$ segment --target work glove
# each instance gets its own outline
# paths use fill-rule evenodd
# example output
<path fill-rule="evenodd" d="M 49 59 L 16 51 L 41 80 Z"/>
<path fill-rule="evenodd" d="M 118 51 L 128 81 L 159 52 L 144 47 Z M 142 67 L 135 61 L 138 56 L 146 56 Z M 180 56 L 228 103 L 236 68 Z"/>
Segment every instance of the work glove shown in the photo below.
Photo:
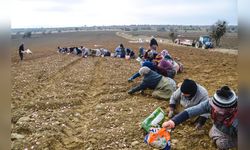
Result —
<path fill-rule="evenodd" d="M 130 93 L 130 95 L 134 93 L 133 90 L 134 89 L 130 89 L 128 92 L 129 95 Z"/>
<path fill-rule="evenodd" d="M 132 78 L 128 78 L 128 82 L 133 82 L 133 79 Z"/>

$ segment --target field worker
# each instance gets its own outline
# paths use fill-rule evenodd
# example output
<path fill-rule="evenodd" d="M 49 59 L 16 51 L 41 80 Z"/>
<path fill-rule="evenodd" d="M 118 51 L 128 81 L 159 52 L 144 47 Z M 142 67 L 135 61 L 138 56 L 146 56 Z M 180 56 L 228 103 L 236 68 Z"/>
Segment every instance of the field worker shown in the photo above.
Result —
<path fill-rule="evenodd" d="M 19 56 L 22 62 L 23 58 L 24 53 L 23 55 L 24 51 L 24 43 L 20 43 L 22 44 L 19 46 Z"/>
<path fill-rule="evenodd" d="M 115 50 L 115 57 L 124 58 L 125 58 L 125 53 L 126 55 L 125 49 L 123 45 L 124 44 L 120 44 Z"/>
<path fill-rule="evenodd" d="M 96 53 L 95 56 L 99 57 L 103 54 L 102 53 L 100 49 L 96 49 Z"/>
<path fill-rule="evenodd" d="M 87 58 L 90 53 L 89 49 L 84 47 L 82 49 L 82 57 L 84 57 L 85 58 L 86 56 Z"/>
<path fill-rule="evenodd" d="M 164 59 L 168 60 L 172 60 L 173 62 L 173 58 L 172 57 L 166 49 L 164 49 L 163 51 L 162 49 L 161 55 L 162 55 Z"/>
<path fill-rule="evenodd" d="M 155 71 L 156 71 L 156 68 L 153 62 L 148 61 L 144 61 L 142 64 L 142 67 L 147 67 L 152 70 Z M 128 81 L 129 82 L 131 82 L 138 77 L 140 77 L 141 76 L 139 72 L 136 73 L 129 78 Z"/>
<path fill-rule="evenodd" d="M 153 37 L 150 41 L 150 46 L 149 51 L 148 49 L 144 55 L 144 59 L 147 60 L 152 61 L 156 57 L 158 53 L 157 54 L 158 43 L 157 42 Z"/>
<path fill-rule="evenodd" d="M 154 61 L 157 66 L 162 59 L 163 61 L 163 56 L 161 54 L 157 54 L 153 60 L 153 63 Z"/>
<path fill-rule="evenodd" d="M 121 53 L 120 58 L 125 58 L 126 52 L 124 47 L 123 44 L 120 44 Z"/>
<path fill-rule="evenodd" d="M 159 73 L 167 77 L 169 77 L 173 79 L 175 76 L 176 72 L 173 67 L 172 63 L 164 59 L 162 60 L 161 60 L 157 66 L 158 73 Z"/>
<path fill-rule="evenodd" d="M 102 54 L 103 57 L 110 56 L 111 55 L 110 51 L 104 48 L 101 48 L 100 50 Z"/>
<path fill-rule="evenodd" d="M 190 79 L 184 79 L 183 83 L 181 85 L 172 95 L 170 99 L 169 106 L 169 112 L 168 117 L 172 118 L 174 114 L 174 110 L 178 104 L 179 102 L 184 108 L 188 108 L 197 105 L 202 102 L 207 100 L 209 98 L 207 90 L 202 86 L 198 84 L 194 81 Z M 210 114 L 203 114 L 196 119 L 196 128 L 199 129 L 204 125 L 209 115 Z"/>
<path fill-rule="evenodd" d="M 211 129 L 210 130 L 209 135 L 215 143 L 219 149 L 223 150 L 227 150 L 231 148 L 236 148 L 237 146 L 237 142 L 238 120 L 238 115 L 237 117 L 238 109 L 237 104 L 238 98 L 234 91 L 232 90 L 227 86 L 223 86 L 223 87 L 215 92 L 214 96 L 204 101 L 197 105 L 190 107 L 186 109 L 182 112 L 175 116 L 170 120 L 166 122 L 163 123 L 162 127 L 170 129 L 175 127 L 188 119 L 192 117 L 202 115 L 200 114 L 210 113 L 213 121 L 213 125 Z"/>
<path fill-rule="evenodd" d="M 143 78 L 142 82 L 138 86 L 131 88 L 128 92 L 128 94 L 132 94 L 136 92 L 145 90 L 146 89 L 152 89 L 153 91 L 152 96 L 158 98 L 165 99 L 165 100 L 169 99 L 173 92 L 174 92 L 176 88 L 176 84 L 174 80 L 170 78 L 166 77 L 164 77 L 156 72 L 147 67 L 141 67 L 139 71 L 140 75 L 144 77 Z"/>
<path fill-rule="evenodd" d="M 76 51 L 76 55 L 82 55 L 82 51 L 81 48 L 75 47 Z"/>
<path fill-rule="evenodd" d="M 148 61 L 144 61 L 141 66 L 143 67 L 147 67 L 163 76 L 168 77 L 173 79 L 175 74 L 175 72 L 173 69 L 172 71 L 168 70 L 165 68 L 164 69 L 164 65 L 161 64 L 163 63 L 159 63 L 162 65 L 158 65 L 158 66 L 153 62 Z M 128 82 L 131 82 L 138 77 L 140 77 L 141 76 L 139 72 L 136 73 L 129 78 L 128 77 Z"/>
<path fill-rule="evenodd" d="M 61 53 L 63 51 L 63 47 L 62 49 L 59 45 L 57 48 L 57 52 Z"/>
<path fill-rule="evenodd" d="M 128 48 L 126 48 L 126 55 L 130 56 L 130 58 L 135 58 L 135 54 L 132 49 Z"/>
<path fill-rule="evenodd" d="M 139 58 L 143 58 L 143 57 L 145 53 L 145 51 L 143 47 L 140 47 L 139 50 L 138 56 Z"/>

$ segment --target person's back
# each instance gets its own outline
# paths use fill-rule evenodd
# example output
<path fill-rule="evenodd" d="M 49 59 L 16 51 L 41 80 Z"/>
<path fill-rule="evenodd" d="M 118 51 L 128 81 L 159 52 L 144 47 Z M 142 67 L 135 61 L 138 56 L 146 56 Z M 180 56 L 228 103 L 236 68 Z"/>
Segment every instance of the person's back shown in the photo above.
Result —
<path fill-rule="evenodd" d="M 21 60 L 23 60 L 23 56 L 24 48 L 24 44 L 22 43 L 19 47 L 19 55 Z"/>
<path fill-rule="evenodd" d="M 143 58 L 145 52 L 143 51 L 145 51 L 143 47 L 140 47 L 139 50 L 138 57 Z"/>
<path fill-rule="evenodd" d="M 121 55 L 121 49 L 118 45 L 118 47 L 116 47 L 115 52 L 115 57 L 120 57 Z"/>
<path fill-rule="evenodd" d="M 168 61 L 163 59 L 163 60 L 160 61 L 158 65 L 158 66 L 163 68 L 167 70 L 173 70 L 173 65 Z"/>
<path fill-rule="evenodd" d="M 24 44 L 21 44 L 19 47 L 19 52 L 25 51 L 24 50 Z"/>
<path fill-rule="evenodd" d="M 161 75 L 156 72 L 152 70 L 151 69 L 149 73 L 144 75 L 143 82 L 147 83 L 148 88 L 150 89 L 154 89 L 157 85 L 161 79 L 162 77 L 162 75 Z"/>
<path fill-rule="evenodd" d="M 125 48 L 121 47 L 121 58 L 125 58 L 126 53 Z"/>

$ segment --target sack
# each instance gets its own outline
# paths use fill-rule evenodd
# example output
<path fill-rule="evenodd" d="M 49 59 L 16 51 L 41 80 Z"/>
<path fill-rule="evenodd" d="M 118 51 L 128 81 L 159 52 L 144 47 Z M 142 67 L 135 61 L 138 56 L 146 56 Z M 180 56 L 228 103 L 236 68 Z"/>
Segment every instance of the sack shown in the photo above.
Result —
<path fill-rule="evenodd" d="M 113 53 L 111 53 L 111 57 L 115 57 L 115 54 Z"/>
<path fill-rule="evenodd" d="M 159 106 L 154 112 L 149 115 L 151 116 L 149 116 L 141 123 L 141 127 L 147 132 L 149 132 L 150 128 L 153 127 L 157 127 L 161 126 L 161 125 L 163 122 L 165 118 L 166 114 Z"/>
<path fill-rule="evenodd" d="M 171 147 L 170 142 L 170 133 L 165 129 L 167 128 L 151 128 L 149 134 L 146 135 L 144 139 L 144 142 L 153 147 L 159 149 L 166 150 L 170 150 Z"/>
<path fill-rule="evenodd" d="M 130 59 L 130 57 L 131 56 L 127 55 L 126 54 L 125 59 Z"/>
<path fill-rule="evenodd" d="M 177 62 L 179 66 L 179 68 L 178 72 L 181 73 L 183 72 L 184 68 L 183 64 L 179 62 Z"/>

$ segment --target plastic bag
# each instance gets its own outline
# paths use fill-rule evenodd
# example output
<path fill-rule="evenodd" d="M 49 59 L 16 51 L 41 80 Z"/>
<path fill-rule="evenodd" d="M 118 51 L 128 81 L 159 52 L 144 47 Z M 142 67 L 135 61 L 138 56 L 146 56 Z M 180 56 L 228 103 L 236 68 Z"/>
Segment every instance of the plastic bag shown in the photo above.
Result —
<path fill-rule="evenodd" d="M 144 142 L 153 147 L 158 149 L 165 150 L 169 150 L 171 149 L 170 140 L 170 133 L 165 129 L 167 128 L 151 128 L 148 134 L 145 136 L 144 141 Z"/>
<path fill-rule="evenodd" d="M 151 116 L 149 116 L 141 123 L 141 127 L 148 132 L 149 132 L 150 128 L 153 127 L 158 127 L 162 124 L 164 120 L 166 115 L 164 111 L 159 107 L 154 111 L 154 112 L 149 115 Z"/>

